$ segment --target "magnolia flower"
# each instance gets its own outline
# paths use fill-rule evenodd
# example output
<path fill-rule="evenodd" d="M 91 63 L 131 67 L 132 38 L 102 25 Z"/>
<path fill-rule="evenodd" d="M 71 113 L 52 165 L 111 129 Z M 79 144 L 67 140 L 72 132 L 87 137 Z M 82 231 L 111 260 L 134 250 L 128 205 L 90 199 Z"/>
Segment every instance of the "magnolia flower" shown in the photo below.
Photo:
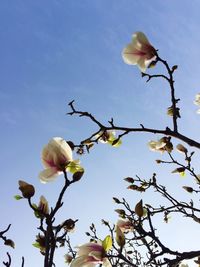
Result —
<path fill-rule="evenodd" d="M 195 97 L 195 99 L 194 104 L 200 106 L 200 93 L 198 93 Z M 199 110 L 198 108 L 197 113 L 200 114 L 200 109 Z"/>
<path fill-rule="evenodd" d="M 132 38 L 132 42 L 127 45 L 122 51 L 122 55 L 124 62 L 130 65 L 135 65 L 137 64 L 139 68 L 143 73 L 150 64 L 151 63 L 156 60 L 157 54 L 156 50 L 149 42 L 147 38 L 144 33 L 140 32 L 137 32 L 133 34 Z"/>
<path fill-rule="evenodd" d="M 117 147 L 121 145 L 122 141 L 115 136 L 116 135 L 115 131 L 105 130 L 107 131 L 100 131 L 96 136 L 97 139 L 102 143 L 107 143 L 115 147 Z"/>
<path fill-rule="evenodd" d="M 107 267 L 111 267 L 111 265 L 108 259 L 107 257 L 106 259 L 106 252 L 102 245 L 102 243 L 94 243 L 90 242 L 92 243 L 87 243 L 83 245 L 78 247 L 77 258 L 74 259 L 71 263 L 70 267 L 94 267 L 98 264 L 102 264 L 102 266 Z"/>
<path fill-rule="evenodd" d="M 48 144 L 43 148 L 42 153 L 42 162 L 45 168 L 39 175 L 40 181 L 44 183 L 54 180 L 56 176 L 60 175 L 66 168 L 67 164 L 72 161 L 72 151 L 70 147 L 64 139 L 60 137 L 54 137 L 54 138 L 50 140 Z"/>
<path fill-rule="evenodd" d="M 150 141 L 148 144 L 148 145 L 150 149 L 150 150 L 154 151 L 158 151 L 162 153 L 166 151 L 170 153 L 171 153 L 172 149 L 173 151 L 173 146 L 168 137 L 164 137 L 162 138 L 157 141 Z"/>
<path fill-rule="evenodd" d="M 117 221 L 117 225 L 123 233 L 125 233 L 132 232 L 134 228 L 132 224 L 129 220 L 121 220 L 121 219 Z"/>

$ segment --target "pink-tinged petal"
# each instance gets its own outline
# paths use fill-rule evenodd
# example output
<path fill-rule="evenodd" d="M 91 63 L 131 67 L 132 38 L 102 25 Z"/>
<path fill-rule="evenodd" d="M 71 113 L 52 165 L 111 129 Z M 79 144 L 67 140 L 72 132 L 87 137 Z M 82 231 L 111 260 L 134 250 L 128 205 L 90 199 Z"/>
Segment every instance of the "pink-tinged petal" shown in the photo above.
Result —
<path fill-rule="evenodd" d="M 93 251 L 88 254 L 88 255 L 93 257 L 96 261 L 102 261 L 102 251 Z"/>
<path fill-rule="evenodd" d="M 94 243 L 87 243 L 83 245 L 78 247 L 79 251 L 78 249 L 78 255 L 80 256 L 88 254 L 92 252 L 92 251 L 96 251 L 101 253 L 103 252 L 103 248 L 100 244 Z"/>
<path fill-rule="evenodd" d="M 57 176 L 61 173 L 56 170 L 58 169 L 53 168 L 49 168 L 47 169 L 46 169 L 40 172 L 39 174 L 39 178 L 42 183 L 46 183 L 52 181 L 54 181 L 56 177 Z"/>
<path fill-rule="evenodd" d="M 134 65 L 137 64 L 138 60 L 140 59 L 140 55 L 138 54 L 138 50 L 135 49 L 132 44 L 128 44 L 126 48 L 123 49 L 122 53 L 122 57 L 125 63 L 130 65 Z"/>

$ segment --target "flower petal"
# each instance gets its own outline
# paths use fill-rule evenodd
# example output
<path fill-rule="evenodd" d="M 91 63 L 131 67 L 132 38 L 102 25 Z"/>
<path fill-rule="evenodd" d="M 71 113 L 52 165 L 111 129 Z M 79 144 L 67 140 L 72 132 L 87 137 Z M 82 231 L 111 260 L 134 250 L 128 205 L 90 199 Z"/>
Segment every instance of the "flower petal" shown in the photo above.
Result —
<path fill-rule="evenodd" d="M 45 183 L 55 180 L 56 176 L 57 176 L 62 172 L 58 172 L 56 168 L 48 168 L 44 170 L 39 173 L 39 178 L 42 183 Z"/>
<path fill-rule="evenodd" d="M 128 46 L 124 48 L 122 52 L 122 57 L 125 63 L 130 65 L 134 65 L 137 64 L 137 63 L 140 58 L 140 53 L 139 55 L 138 50 L 136 50 L 134 45 L 135 44 L 131 43 L 127 45 Z"/>
<path fill-rule="evenodd" d="M 146 45 L 150 45 L 150 44 L 146 36 L 143 32 L 135 32 L 132 37 L 133 38 L 133 42 L 135 42 L 137 40 L 138 43 Z"/>
<path fill-rule="evenodd" d="M 138 61 L 137 63 L 139 68 L 141 71 L 141 72 L 145 72 L 147 67 L 145 63 L 145 58 L 143 57 L 141 57 Z"/>
<path fill-rule="evenodd" d="M 96 264 L 94 263 L 88 262 L 88 256 L 85 255 L 83 256 L 78 257 L 72 261 L 70 267 L 95 267 Z"/>

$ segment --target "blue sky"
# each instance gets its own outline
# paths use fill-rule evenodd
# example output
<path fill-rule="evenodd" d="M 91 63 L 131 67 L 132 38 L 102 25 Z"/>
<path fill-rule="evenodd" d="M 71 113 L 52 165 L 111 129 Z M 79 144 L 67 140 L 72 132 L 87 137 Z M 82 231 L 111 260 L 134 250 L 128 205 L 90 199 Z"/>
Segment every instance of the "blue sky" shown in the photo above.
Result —
<path fill-rule="evenodd" d="M 37 203 L 41 194 L 44 194 L 52 205 L 62 185 L 62 177 L 59 177 L 56 182 L 45 185 L 40 184 L 38 174 L 43 168 L 39 158 L 42 148 L 51 137 L 58 136 L 77 142 L 85 138 L 96 128 L 88 120 L 65 116 L 68 110 L 67 103 L 75 98 L 78 109 L 91 111 L 98 119 L 105 122 L 113 116 L 118 125 L 137 126 L 141 123 L 148 127 L 165 127 L 168 124 L 170 126 L 170 118 L 166 116 L 166 108 L 170 106 L 169 92 L 164 81 L 153 81 L 147 84 L 141 79 L 138 67 L 131 67 L 123 63 L 120 53 L 125 45 L 130 42 L 132 33 L 139 30 L 145 32 L 151 42 L 159 51 L 161 57 L 168 59 L 170 64 L 179 64 L 175 79 L 176 79 L 177 96 L 181 98 L 182 120 L 180 121 L 180 129 L 190 136 L 199 139 L 199 116 L 196 114 L 196 106 L 193 105 L 194 95 L 200 91 L 199 58 L 200 58 L 199 42 L 200 43 L 199 23 L 199 1 L 64 0 L 22 1 L 0 1 L 0 105 L 1 189 L 0 190 L 1 229 L 12 223 L 12 227 L 8 235 L 16 241 L 16 251 L 12 253 L 16 266 L 19 266 L 21 254 L 25 256 L 27 266 L 42 266 L 40 254 L 32 245 L 36 234 L 37 220 L 33 216 L 25 201 L 13 201 L 13 195 L 18 193 L 18 180 L 23 179 L 34 184 L 37 189 L 35 201 Z M 124 138 L 123 145 L 118 150 L 101 144 L 92 151 L 91 154 L 80 158 L 87 172 L 81 181 L 70 188 L 65 197 L 65 206 L 60 214 L 61 221 L 67 217 L 79 218 L 78 229 L 72 237 L 75 246 L 87 240 L 84 234 L 91 222 L 96 222 L 103 236 L 105 231 L 99 222 L 103 217 L 115 222 L 117 217 L 113 211 L 115 207 L 112 201 L 112 196 L 126 196 L 135 205 L 142 196 L 126 191 L 126 185 L 122 180 L 124 177 L 137 174 L 149 177 L 155 171 L 161 174 L 161 182 L 168 183 L 169 188 L 178 194 L 175 188 L 184 185 L 185 181 L 170 176 L 166 170 L 170 172 L 169 168 L 163 170 L 154 164 L 154 159 L 160 156 L 148 151 L 146 143 L 155 136 L 140 134 Z M 173 241 L 174 246 L 183 244 L 187 247 L 189 237 L 184 237 L 177 231 L 177 239 Z M 58 256 L 59 266 L 64 266 L 62 255 L 65 253 L 63 250 Z M 180 222 L 175 219 L 164 231 L 170 231 L 171 227 Z M 147 201 L 151 201 L 154 195 L 147 196 Z M 35 265 L 32 265 L 32 256 L 34 256 Z M 195 241 L 190 245 L 195 249 Z M 1 258 L 6 254 L 4 249 Z M 164 238 L 169 239 L 168 233 Z"/>

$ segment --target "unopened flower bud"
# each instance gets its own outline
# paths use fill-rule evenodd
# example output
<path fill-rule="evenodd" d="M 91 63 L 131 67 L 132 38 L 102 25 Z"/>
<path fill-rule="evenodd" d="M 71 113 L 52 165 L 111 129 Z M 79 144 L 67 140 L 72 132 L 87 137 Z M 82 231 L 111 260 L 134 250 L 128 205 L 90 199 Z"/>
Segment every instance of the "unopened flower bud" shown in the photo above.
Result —
<path fill-rule="evenodd" d="M 162 160 L 157 159 L 156 162 L 158 164 L 162 163 Z"/>
<path fill-rule="evenodd" d="M 141 200 L 136 204 L 135 209 L 135 213 L 140 217 L 142 217 L 144 213 L 143 206 L 143 201 Z"/>
<path fill-rule="evenodd" d="M 109 226 L 109 222 L 104 220 L 103 218 L 102 220 L 102 224 L 107 225 L 105 226 Z"/>
<path fill-rule="evenodd" d="M 125 180 L 125 181 L 130 183 L 134 183 L 134 179 L 131 177 L 127 177 L 123 179 Z"/>
<path fill-rule="evenodd" d="M 183 167 L 178 167 L 180 168 L 176 168 L 176 169 L 171 172 L 173 173 L 184 173 L 185 172 L 185 168 Z"/>
<path fill-rule="evenodd" d="M 9 239 L 6 239 L 4 243 L 4 245 L 11 246 L 9 247 L 15 248 L 15 244 L 13 240 Z"/>
<path fill-rule="evenodd" d="M 176 147 L 177 151 L 178 151 L 185 154 L 187 153 L 187 149 L 181 144 L 178 144 Z"/>
<path fill-rule="evenodd" d="M 63 224 L 63 227 L 66 232 L 72 232 L 73 231 L 75 227 L 75 222 L 77 222 L 71 219 L 66 220 Z"/>
<path fill-rule="evenodd" d="M 183 185 L 183 190 L 184 188 L 187 192 L 192 193 L 194 191 L 192 187 L 184 186 Z"/>
<path fill-rule="evenodd" d="M 19 190 L 21 191 L 24 198 L 31 198 L 35 193 L 35 189 L 33 185 L 29 184 L 24 181 L 21 180 L 17 183 L 19 183 Z"/>
<path fill-rule="evenodd" d="M 44 196 L 41 196 L 40 199 L 40 201 L 38 205 L 38 211 L 42 214 L 46 214 L 44 215 L 49 214 L 49 209 L 48 202 Z"/>
<path fill-rule="evenodd" d="M 113 197 L 113 199 L 116 204 L 120 204 L 121 203 L 119 199 L 115 197 Z"/>

